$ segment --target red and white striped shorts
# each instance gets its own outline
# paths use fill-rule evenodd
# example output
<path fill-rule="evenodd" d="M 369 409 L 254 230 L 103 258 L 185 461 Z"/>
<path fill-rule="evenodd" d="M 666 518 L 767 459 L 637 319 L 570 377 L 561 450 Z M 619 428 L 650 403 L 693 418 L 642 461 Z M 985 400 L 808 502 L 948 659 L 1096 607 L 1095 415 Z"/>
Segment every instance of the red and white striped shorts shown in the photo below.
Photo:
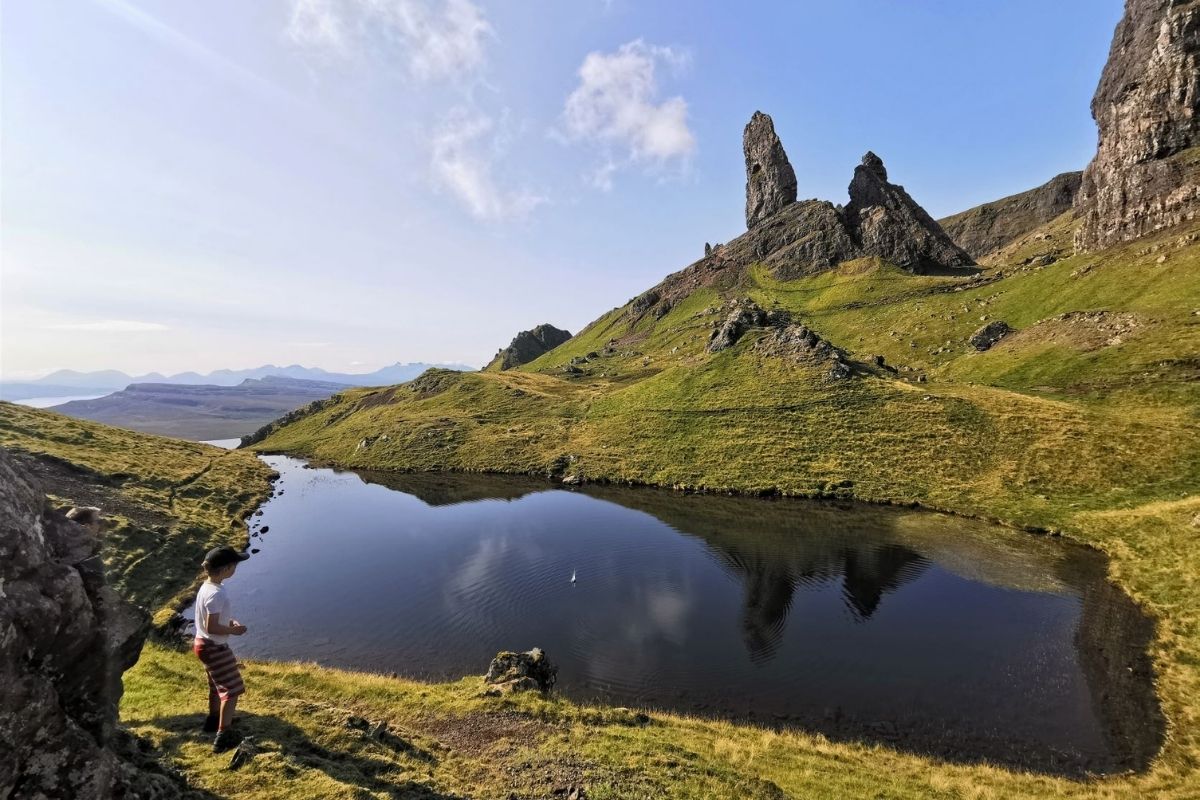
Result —
<path fill-rule="evenodd" d="M 193 646 L 193 650 L 205 667 L 210 690 L 216 693 L 222 701 L 244 694 L 245 689 L 235 656 L 228 645 L 220 644 L 201 638 L 195 638 Z"/>

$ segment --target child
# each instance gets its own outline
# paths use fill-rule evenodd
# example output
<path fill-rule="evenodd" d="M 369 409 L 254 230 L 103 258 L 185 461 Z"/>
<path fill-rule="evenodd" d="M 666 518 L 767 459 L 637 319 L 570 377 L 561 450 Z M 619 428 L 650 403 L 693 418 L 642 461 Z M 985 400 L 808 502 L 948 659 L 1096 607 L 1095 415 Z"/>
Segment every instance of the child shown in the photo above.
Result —
<path fill-rule="evenodd" d="M 88 530 L 95 536 L 99 536 L 104 526 L 104 522 L 101 509 L 96 507 L 85 506 L 83 507 L 74 507 L 69 510 L 66 515 L 67 518 L 81 525 Z"/>
<path fill-rule="evenodd" d="M 205 666 L 209 688 L 209 713 L 204 726 L 204 732 L 217 732 L 213 747 L 213 753 L 223 752 L 238 744 L 238 738 L 231 726 L 238 698 L 245 690 L 235 655 L 226 643 L 229 635 L 241 636 L 248 629 L 233 618 L 228 590 L 221 584 L 235 573 L 238 563 L 249 558 L 248 554 L 239 552 L 231 547 L 225 546 L 209 550 L 202 564 L 208 577 L 199 590 L 195 604 L 195 620 L 196 636 L 193 650 Z"/>

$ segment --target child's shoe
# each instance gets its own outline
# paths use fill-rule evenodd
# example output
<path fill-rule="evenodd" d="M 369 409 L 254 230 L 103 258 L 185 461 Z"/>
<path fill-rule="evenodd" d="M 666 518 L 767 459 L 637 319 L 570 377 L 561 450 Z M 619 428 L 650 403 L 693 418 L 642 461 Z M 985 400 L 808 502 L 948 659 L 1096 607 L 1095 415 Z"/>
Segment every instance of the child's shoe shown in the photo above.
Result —
<path fill-rule="evenodd" d="M 226 729 L 218 732 L 213 745 L 213 753 L 222 753 L 234 748 L 240 743 L 242 737 L 232 729 Z"/>

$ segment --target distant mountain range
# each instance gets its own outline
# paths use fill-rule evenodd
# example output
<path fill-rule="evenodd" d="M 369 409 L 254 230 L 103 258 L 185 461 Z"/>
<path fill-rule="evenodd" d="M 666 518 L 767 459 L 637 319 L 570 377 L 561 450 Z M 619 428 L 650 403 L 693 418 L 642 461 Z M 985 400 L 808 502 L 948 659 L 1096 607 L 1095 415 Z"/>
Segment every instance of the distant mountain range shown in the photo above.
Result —
<path fill-rule="evenodd" d="M 237 370 L 222 369 L 207 374 L 184 372 L 168 376 L 157 373 L 134 376 L 115 370 L 84 372 L 60 370 L 37 380 L 18 382 L 0 381 L 0 399 L 15 401 L 27 398 L 101 394 L 124 389 L 134 384 L 235 386 L 248 379 L 262 379 L 270 376 L 357 386 L 383 386 L 410 381 L 432 366 L 468 372 L 472 367 L 460 364 L 397 363 L 370 373 L 336 373 L 317 368 L 309 368 L 298 365 L 283 366 L 267 365 L 257 368 Z"/>
<path fill-rule="evenodd" d="M 229 439 L 247 434 L 290 411 L 317 400 L 323 400 L 349 386 L 341 383 L 303 380 L 274 376 L 258 379 L 247 379 L 235 386 L 152 383 L 134 383 L 122 390 L 97 399 L 72 401 L 50 408 L 57 413 L 148 433 L 195 440 Z"/>

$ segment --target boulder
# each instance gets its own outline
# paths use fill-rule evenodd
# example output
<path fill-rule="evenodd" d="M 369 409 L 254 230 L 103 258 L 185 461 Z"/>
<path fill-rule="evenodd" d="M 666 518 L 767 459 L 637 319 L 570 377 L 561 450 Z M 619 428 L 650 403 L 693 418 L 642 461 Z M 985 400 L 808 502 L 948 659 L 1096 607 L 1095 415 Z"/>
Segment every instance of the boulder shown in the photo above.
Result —
<path fill-rule="evenodd" d="M 970 337 L 969 342 L 979 352 L 988 350 L 1013 330 L 1006 322 L 998 320 L 989 323 L 981 327 Z"/>
<path fill-rule="evenodd" d="M 543 693 L 549 692 L 556 682 L 558 668 L 546 656 L 541 649 L 535 647 L 529 651 L 521 653 L 503 650 L 494 657 L 483 680 L 489 687 L 486 693 L 490 695 L 521 691 L 539 691 Z"/>
<path fill-rule="evenodd" d="M 751 229 L 797 199 L 797 179 L 780 140 L 774 131 L 773 121 L 769 115 L 756 111 L 744 129 L 743 142 L 747 181 L 746 186 L 746 229 Z"/>
<path fill-rule="evenodd" d="M 1085 170 L 1076 206 L 1083 213 L 1083 220 L 1074 242 L 1078 251 L 1096 250 L 1198 217 L 1200 213 L 1200 158 L 1193 149 L 1200 144 L 1200 4 L 1183 0 L 1126 0 L 1125 13 L 1115 31 L 1109 56 L 1090 108 L 1100 133 L 1097 154 Z"/>

